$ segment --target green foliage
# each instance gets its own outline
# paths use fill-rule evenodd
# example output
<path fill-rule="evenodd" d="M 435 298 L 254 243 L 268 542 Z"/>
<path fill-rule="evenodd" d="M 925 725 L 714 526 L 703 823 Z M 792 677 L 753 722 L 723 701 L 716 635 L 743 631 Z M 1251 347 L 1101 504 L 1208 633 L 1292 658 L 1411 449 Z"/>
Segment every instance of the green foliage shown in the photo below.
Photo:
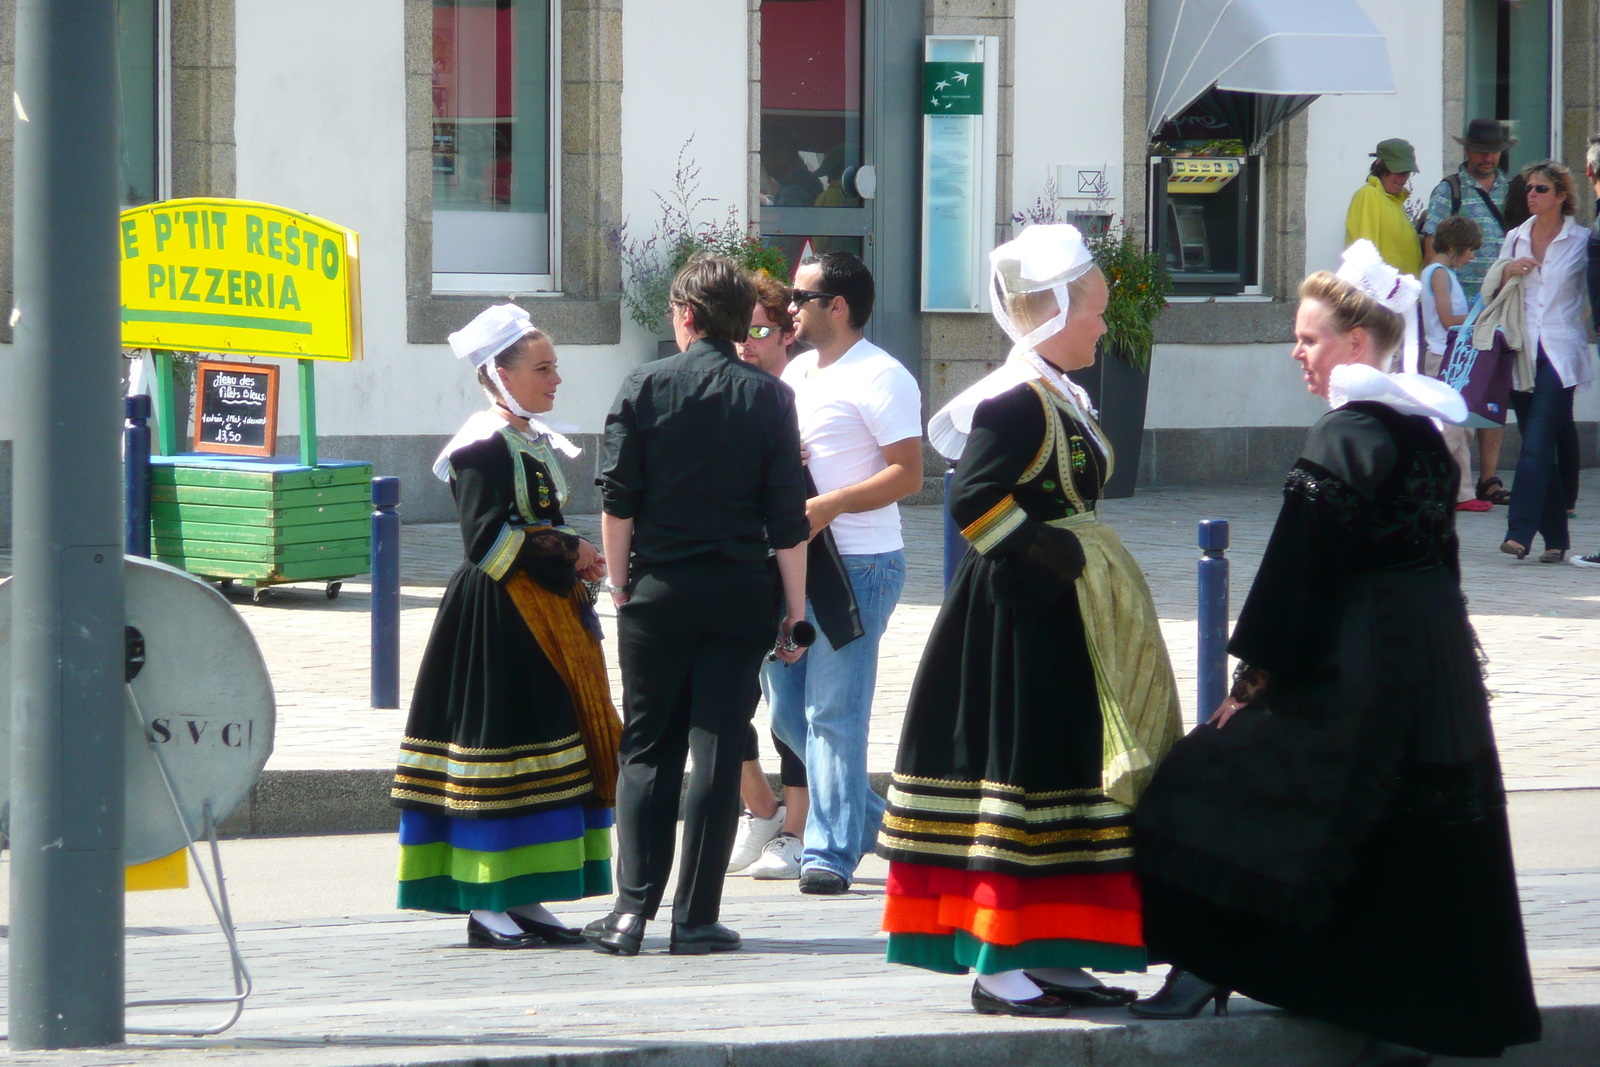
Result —
<path fill-rule="evenodd" d="M 692 135 L 680 149 L 671 194 L 654 193 L 662 212 L 653 229 L 642 238 L 629 237 L 626 223 L 613 235 L 623 264 L 622 300 L 633 320 L 651 333 L 665 333 L 670 310 L 669 294 L 673 278 L 695 253 L 705 252 L 728 257 L 750 272 L 764 271 L 776 277 L 787 277 L 787 264 L 780 250 L 762 245 L 760 238 L 740 222 L 738 208 L 731 205 L 720 221 L 700 220 L 696 217 L 702 208 L 715 203 L 715 199 L 698 196 L 700 168 L 691 158 L 685 159 L 693 139 Z"/>
<path fill-rule="evenodd" d="M 1166 307 L 1166 297 L 1172 290 L 1171 278 L 1161 264 L 1159 254 L 1145 249 L 1139 236 L 1123 221 L 1102 235 L 1086 237 L 1086 243 L 1108 283 L 1109 297 L 1104 319 L 1107 330 L 1101 345 L 1104 351 L 1130 364 L 1143 373 L 1148 373 L 1153 342 L 1153 321 Z"/>

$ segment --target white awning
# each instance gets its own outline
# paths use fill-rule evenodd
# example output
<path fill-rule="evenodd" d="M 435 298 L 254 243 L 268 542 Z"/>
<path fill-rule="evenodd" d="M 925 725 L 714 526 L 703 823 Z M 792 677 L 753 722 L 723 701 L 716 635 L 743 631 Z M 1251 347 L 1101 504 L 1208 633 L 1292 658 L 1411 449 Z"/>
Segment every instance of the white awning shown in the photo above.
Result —
<path fill-rule="evenodd" d="M 1151 0 L 1149 5 L 1148 68 L 1149 131 L 1152 136 L 1212 88 L 1269 95 L 1308 97 L 1329 94 L 1374 94 L 1395 92 L 1385 39 L 1355 0 Z"/>

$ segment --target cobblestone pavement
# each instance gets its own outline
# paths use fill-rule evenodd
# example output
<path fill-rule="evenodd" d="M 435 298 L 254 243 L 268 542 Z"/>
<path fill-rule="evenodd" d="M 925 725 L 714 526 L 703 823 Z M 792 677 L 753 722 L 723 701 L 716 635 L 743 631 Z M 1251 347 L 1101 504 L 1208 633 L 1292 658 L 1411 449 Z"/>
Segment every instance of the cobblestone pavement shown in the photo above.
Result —
<path fill-rule="evenodd" d="M 1600 787 L 1600 570 L 1514 561 L 1496 550 L 1504 534 L 1505 510 L 1459 514 L 1464 587 L 1489 664 L 1497 731 L 1508 783 L 1521 788 Z M 360 579 L 347 582 L 340 600 L 327 601 L 320 585 L 278 587 L 259 605 L 236 593 L 235 602 L 260 641 L 277 690 L 279 723 L 271 769 L 383 767 L 390 764 L 406 713 L 369 708 L 369 587 Z M 1186 716 L 1193 721 L 1195 701 L 1196 523 L 1201 518 L 1228 518 L 1232 532 L 1233 609 L 1241 605 L 1276 516 L 1280 495 L 1271 485 L 1142 490 L 1134 498 L 1105 502 L 1104 513 L 1146 570 L 1178 678 Z M 941 598 L 943 511 L 922 507 L 903 509 L 908 561 L 908 584 L 882 645 L 871 735 L 870 769 L 891 770 L 908 691 Z M 414 675 L 443 587 L 460 560 L 460 538 L 452 523 L 405 526 L 403 533 L 402 703 L 408 702 Z M 1579 552 L 1600 549 L 1600 471 L 1588 471 L 1572 532 Z M 598 540 L 596 517 L 579 517 L 572 522 Z M 620 702 L 613 640 L 607 641 L 614 693 Z M 600 606 L 608 633 L 615 631 L 608 602 Z M 0 574 L 9 573 L 9 558 L 0 554 Z"/>

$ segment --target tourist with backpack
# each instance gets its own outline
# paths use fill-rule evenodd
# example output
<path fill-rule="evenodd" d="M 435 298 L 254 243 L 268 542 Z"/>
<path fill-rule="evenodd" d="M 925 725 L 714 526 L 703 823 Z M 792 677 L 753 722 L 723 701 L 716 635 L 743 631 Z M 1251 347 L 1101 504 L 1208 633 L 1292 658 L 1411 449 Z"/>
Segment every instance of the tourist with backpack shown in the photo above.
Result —
<path fill-rule="evenodd" d="M 1477 299 L 1487 268 L 1498 258 L 1505 235 L 1518 224 L 1506 217 L 1511 180 L 1500 167 L 1506 150 L 1518 143 L 1498 119 L 1477 117 L 1468 124 L 1463 136 L 1455 137 L 1467 156 L 1456 173 L 1448 175 L 1433 188 L 1422 227 L 1425 263 L 1440 254 L 1435 246 L 1436 230 L 1442 221 L 1455 215 L 1471 220 L 1481 231 L 1482 243 L 1476 254 L 1456 272 L 1469 307 Z M 1511 497 L 1496 473 L 1503 429 L 1478 429 L 1480 472 L 1475 494 L 1478 500 L 1508 506 Z"/>

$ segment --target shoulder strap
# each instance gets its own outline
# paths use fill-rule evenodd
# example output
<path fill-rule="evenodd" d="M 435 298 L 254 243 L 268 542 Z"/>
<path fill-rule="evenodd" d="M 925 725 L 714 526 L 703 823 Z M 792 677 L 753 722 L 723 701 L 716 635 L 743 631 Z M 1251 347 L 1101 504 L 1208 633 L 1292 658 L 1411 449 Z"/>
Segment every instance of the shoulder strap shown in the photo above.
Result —
<path fill-rule="evenodd" d="M 1472 182 L 1472 189 L 1478 195 L 1492 215 L 1504 234 L 1507 228 L 1504 217 L 1499 207 L 1495 205 L 1492 197 L 1485 193 L 1477 182 Z M 1459 186 L 1459 175 L 1457 175 L 1457 185 Z M 1456 201 L 1459 207 L 1459 195 Z"/>
<path fill-rule="evenodd" d="M 1444 180 L 1451 190 L 1451 215 L 1459 215 L 1462 202 L 1462 188 L 1460 172 L 1458 171 L 1446 176 Z"/>

